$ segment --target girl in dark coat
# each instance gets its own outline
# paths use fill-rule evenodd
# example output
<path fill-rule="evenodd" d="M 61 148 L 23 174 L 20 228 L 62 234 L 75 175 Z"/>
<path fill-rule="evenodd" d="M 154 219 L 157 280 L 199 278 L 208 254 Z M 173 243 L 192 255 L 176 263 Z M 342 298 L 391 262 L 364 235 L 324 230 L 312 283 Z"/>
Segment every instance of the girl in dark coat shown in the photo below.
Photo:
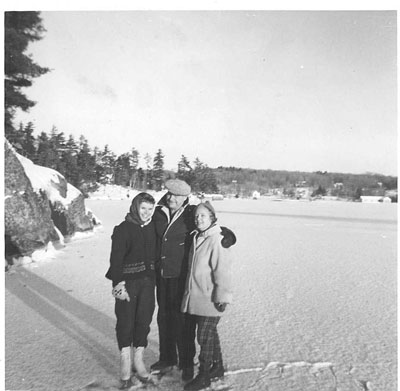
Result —
<path fill-rule="evenodd" d="M 121 353 L 120 371 L 122 383 L 122 388 L 129 388 L 131 384 L 131 374 L 132 362 L 131 353 L 133 353 L 133 365 L 136 371 L 136 376 L 143 381 L 147 381 L 149 375 L 143 361 L 143 352 L 147 344 L 147 339 L 155 306 L 155 299 L 154 295 L 155 285 L 156 234 L 152 216 L 155 204 L 154 198 L 149 193 L 140 193 L 133 199 L 129 212 L 122 223 L 115 227 L 112 236 L 112 247 L 110 259 L 110 267 L 105 277 L 111 280 L 113 288 L 112 293 L 115 298 L 115 312 L 117 320 L 116 329 L 117 342 Z"/>

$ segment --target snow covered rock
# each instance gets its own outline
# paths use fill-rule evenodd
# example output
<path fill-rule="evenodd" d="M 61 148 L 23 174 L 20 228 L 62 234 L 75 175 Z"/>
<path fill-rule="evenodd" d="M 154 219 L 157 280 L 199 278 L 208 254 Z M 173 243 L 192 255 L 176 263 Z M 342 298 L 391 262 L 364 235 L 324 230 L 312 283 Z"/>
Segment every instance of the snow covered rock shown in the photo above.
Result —
<path fill-rule="evenodd" d="M 93 221 L 85 211 L 84 197 L 80 191 L 68 183 L 62 175 L 52 169 L 36 165 L 28 159 L 18 154 L 6 140 L 5 143 L 5 230 L 6 256 L 18 256 L 31 254 L 34 250 L 44 247 L 50 242 L 56 242 L 61 239 L 59 232 L 64 236 L 70 236 L 79 231 L 86 231 L 93 228 Z"/>
<path fill-rule="evenodd" d="M 37 248 L 44 246 L 50 241 L 54 241 L 59 239 L 53 223 L 51 219 L 51 211 L 49 205 L 49 200 L 44 192 L 36 193 L 18 158 L 16 153 L 7 141 L 5 143 L 5 247 L 6 255 L 24 255 L 30 253 Z"/>

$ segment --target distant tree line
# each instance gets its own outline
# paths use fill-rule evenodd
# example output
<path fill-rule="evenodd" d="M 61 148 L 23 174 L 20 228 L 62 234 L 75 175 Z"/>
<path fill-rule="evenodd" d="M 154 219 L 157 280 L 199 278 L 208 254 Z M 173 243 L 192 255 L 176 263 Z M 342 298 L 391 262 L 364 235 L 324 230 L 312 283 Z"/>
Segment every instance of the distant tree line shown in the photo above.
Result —
<path fill-rule="evenodd" d="M 285 197 L 293 198 L 298 197 L 301 189 L 311 189 L 311 197 L 326 196 L 326 195 L 357 200 L 362 195 L 376 195 L 383 196 L 388 191 L 397 189 L 397 177 L 371 173 L 362 174 L 331 173 L 324 171 L 311 172 L 269 170 L 229 167 L 210 168 L 197 157 L 192 163 L 184 154 L 179 160 L 176 171 L 166 170 L 164 166 L 164 154 L 159 148 L 152 157 L 148 152 L 144 156 L 144 167 L 139 166 L 140 152 L 132 146 L 128 152 L 117 155 L 106 145 L 101 149 L 97 147 L 92 148 L 85 137 L 81 135 L 77 141 L 71 134 L 67 137 L 54 126 L 49 134 L 42 132 L 35 138 L 33 125 L 30 121 L 26 126 L 21 125 L 7 134 L 7 138 L 20 154 L 30 159 L 36 164 L 54 169 L 64 175 L 67 181 L 85 193 L 93 190 L 100 184 L 113 184 L 141 190 L 161 190 L 166 180 L 170 178 L 180 178 L 190 184 L 194 193 L 221 193 L 225 195 L 248 197 L 256 190 L 262 194 L 271 194 L 278 191 Z"/>
<path fill-rule="evenodd" d="M 314 197 L 330 195 L 329 196 L 358 200 L 361 195 L 372 195 L 383 196 L 389 191 L 393 191 L 394 194 L 397 189 L 397 177 L 373 173 L 360 174 L 342 173 L 332 173 L 324 171 L 309 172 L 274 170 L 258 170 L 246 168 L 226 167 L 218 167 L 214 172 L 217 179 L 217 185 L 222 193 L 236 194 L 242 196 L 251 196 L 252 191 L 256 190 L 262 194 L 270 194 L 275 191 L 280 190 L 284 196 L 292 198 L 297 197 L 301 189 L 312 189 L 310 196 Z M 391 196 L 393 201 L 397 201 L 397 196 Z"/>
<path fill-rule="evenodd" d="M 31 160 L 36 164 L 54 169 L 62 174 L 67 181 L 85 193 L 93 190 L 100 184 L 113 184 L 143 190 L 150 189 L 160 191 L 165 181 L 170 178 L 181 178 L 190 184 L 194 192 L 217 192 L 216 176 L 211 169 L 197 157 L 192 163 L 183 155 L 177 165 L 177 171 L 164 170 L 164 155 L 161 149 L 157 150 L 153 157 L 147 152 L 144 156 L 144 167 L 139 166 L 140 153 L 133 146 L 129 152 L 117 155 L 106 145 L 101 149 L 97 147 L 92 148 L 82 134 L 77 141 L 71 133 L 68 137 L 54 126 L 49 134 L 43 131 L 35 138 L 34 133 L 34 126 L 31 121 L 25 126 L 21 123 L 17 129 L 10 127 L 5 135 L 9 142 L 13 145 L 17 152 Z"/>

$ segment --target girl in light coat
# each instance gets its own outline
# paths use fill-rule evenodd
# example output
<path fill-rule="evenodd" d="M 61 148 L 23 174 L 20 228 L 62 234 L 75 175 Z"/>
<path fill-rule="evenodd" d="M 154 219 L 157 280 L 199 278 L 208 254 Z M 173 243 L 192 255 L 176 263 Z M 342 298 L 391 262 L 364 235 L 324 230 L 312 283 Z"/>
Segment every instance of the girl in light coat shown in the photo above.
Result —
<path fill-rule="evenodd" d="M 200 390 L 209 386 L 212 379 L 222 377 L 224 372 L 220 343 L 217 329 L 217 325 L 227 304 L 232 302 L 231 261 L 229 257 L 230 250 L 221 245 L 221 227 L 217 225 L 215 211 L 210 203 L 207 201 L 198 205 L 195 211 L 195 220 L 196 230 L 189 256 L 189 267 L 181 311 L 192 315 L 197 325 L 197 337 L 200 348 L 199 360 L 200 368 L 197 377 L 185 385 L 184 389 L 188 391 Z"/>

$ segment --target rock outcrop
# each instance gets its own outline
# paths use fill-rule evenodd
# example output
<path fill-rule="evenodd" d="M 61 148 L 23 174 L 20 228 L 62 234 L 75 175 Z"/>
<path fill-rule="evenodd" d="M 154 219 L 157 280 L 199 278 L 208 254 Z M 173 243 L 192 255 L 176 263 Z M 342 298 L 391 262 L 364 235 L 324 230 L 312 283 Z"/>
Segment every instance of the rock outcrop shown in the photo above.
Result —
<path fill-rule="evenodd" d="M 7 260 L 20 256 L 29 255 L 34 251 L 44 247 L 50 242 L 57 242 L 64 236 L 70 236 L 79 231 L 86 231 L 93 229 L 93 217 L 85 210 L 84 197 L 80 191 L 68 183 L 63 176 L 56 171 L 49 168 L 38 166 L 17 153 L 9 143 L 5 141 L 5 248 Z"/>

